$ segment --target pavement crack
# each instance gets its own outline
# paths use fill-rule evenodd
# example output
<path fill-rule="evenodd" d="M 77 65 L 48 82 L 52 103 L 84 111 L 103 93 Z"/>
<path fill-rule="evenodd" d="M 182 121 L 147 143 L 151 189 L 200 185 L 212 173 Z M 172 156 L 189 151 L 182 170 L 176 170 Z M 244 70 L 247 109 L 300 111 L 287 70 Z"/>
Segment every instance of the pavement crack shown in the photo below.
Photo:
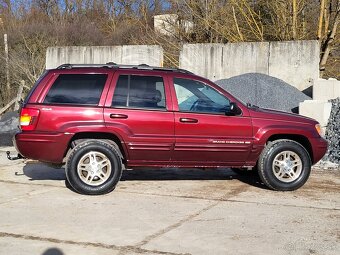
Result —
<path fill-rule="evenodd" d="M 42 241 L 54 243 L 63 244 L 86 246 L 115 250 L 119 251 L 120 254 L 128 254 L 132 252 L 140 254 L 143 254 L 148 253 L 148 254 L 152 253 L 160 255 L 188 255 L 188 253 L 179 253 L 167 252 L 155 250 L 151 250 L 145 249 L 135 246 L 122 246 L 100 243 L 86 242 L 67 240 L 60 239 L 54 238 L 42 237 L 30 235 L 10 233 L 6 232 L 0 232 L 0 238 L 5 237 L 6 237 L 29 240 L 38 241 Z"/>
<path fill-rule="evenodd" d="M 324 207 L 306 206 L 301 205 L 285 204 L 278 204 L 262 202 L 245 201 L 233 199 L 228 199 L 230 200 L 225 200 L 224 202 L 238 203 L 251 204 L 256 204 L 270 206 L 275 206 L 290 207 L 306 209 L 324 210 L 336 211 L 340 211 L 340 208 L 332 208 Z"/>
<path fill-rule="evenodd" d="M 193 219 L 206 211 L 207 211 L 216 206 L 219 202 L 220 201 L 217 201 L 202 209 L 195 213 L 188 216 L 174 224 L 171 225 L 151 235 L 145 238 L 144 240 L 137 244 L 137 247 L 141 247 L 145 245 L 151 241 L 152 240 L 170 231 L 179 227 L 186 222 L 187 222 Z"/>
<path fill-rule="evenodd" d="M 135 246 L 137 247 L 141 247 L 145 245 L 151 241 L 152 240 L 179 227 L 185 223 L 191 220 L 192 220 L 203 213 L 215 207 L 222 202 L 227 198 L 230 198 L 235 196 L 247 190 L 247 187 L 240 187 L 236 189 L 235 189 L 231 192 L 228 193 L 221 197 L 221 199 L 216 201 L 215 202 L 200 210 L 195 213 L 190 215 L 175 223 L 153 234 L 148 236 L 142 241 Z"/>
<path fill-rule="evenodd" d="M 114 192 L 143 195 L 148 196 L 169 197 L 180 198 L 197 200 L 210 201 L 228 202 L 235 203 L 256 204 L 272 206 L 282 206 L 287 207 L 302 208 L 322 210 L 336 210 L 334 211 L 340 210 L 340 208 L 319 207 L 313 206 L 308 206 L 289 204 L 270 203 L 266 202 L 246 201 L 242 200 L 232 199 L 229 197 L 210 198 L 195 196 L 182 195 L 164 194 L 148 193 L 144 193 L 132 191 L 127 191 L 117 190 Z M 231 194 L 230 192 L 229 195 Z"/>

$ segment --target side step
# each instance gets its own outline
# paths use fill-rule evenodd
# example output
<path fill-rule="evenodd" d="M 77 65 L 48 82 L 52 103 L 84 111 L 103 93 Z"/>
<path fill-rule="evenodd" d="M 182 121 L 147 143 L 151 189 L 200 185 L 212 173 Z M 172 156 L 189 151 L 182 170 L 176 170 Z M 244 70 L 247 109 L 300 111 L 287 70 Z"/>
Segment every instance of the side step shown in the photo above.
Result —
<path fill-rule="evenodd" d="M 16 157 L 12 157 L 10 154 L 10 151 L 6 151 L 8 161 L 9 160 L 14 160 L 23 159 L 24 158 L 21 154 L 17 154 L 17 156 Z"/>

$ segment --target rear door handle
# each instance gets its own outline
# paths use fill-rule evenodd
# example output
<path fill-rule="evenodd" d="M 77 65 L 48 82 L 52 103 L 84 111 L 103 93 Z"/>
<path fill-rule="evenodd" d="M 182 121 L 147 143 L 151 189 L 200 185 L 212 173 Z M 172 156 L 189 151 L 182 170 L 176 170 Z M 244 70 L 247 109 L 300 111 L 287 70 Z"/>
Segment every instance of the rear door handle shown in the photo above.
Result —
<path fill-rule="evenodd" d="M 198 120 L 197 119 L 189 118 L 180 118 L 180 122 L 187 123 L 198 123 Z"/>
<path fill-rule="evenodd" d="M 127 119 L 128 117 L 128 115 L 122 114 L 110 114 L 110 118 L 115 119 Z"/>

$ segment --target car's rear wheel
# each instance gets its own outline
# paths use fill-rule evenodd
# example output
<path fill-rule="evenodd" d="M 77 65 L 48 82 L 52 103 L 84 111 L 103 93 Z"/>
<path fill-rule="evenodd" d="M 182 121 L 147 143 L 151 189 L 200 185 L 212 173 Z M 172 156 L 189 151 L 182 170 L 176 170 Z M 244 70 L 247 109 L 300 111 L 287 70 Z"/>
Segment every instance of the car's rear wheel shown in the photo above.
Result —
<path fill-rule="evenodd" d="M 74 190 L 82 194 L 95 195 L 101 195 L 112 191 L 120 179 L 122 172 L 122 164 L 119 152 L 117 151 L 117 147 L 102 141 L 92 140 L 88 140 L 77 145 L 72 151 L 68 157 L 66 164 L 66 173 L 67 179 Z"/>
<path fill-rule="evenodd" d="M 268 144 L 263 151 L 260 156 L 258 164 L 258 172 L 261 179 L 266 186 L 272 189 L 282 191 L 288 191 L 295 190 L 304 185 L 310 175 L 311 167 L 311 160 L 309 155 L 305 148 L 300 144 L 291 140 L 277 140 Z"/>

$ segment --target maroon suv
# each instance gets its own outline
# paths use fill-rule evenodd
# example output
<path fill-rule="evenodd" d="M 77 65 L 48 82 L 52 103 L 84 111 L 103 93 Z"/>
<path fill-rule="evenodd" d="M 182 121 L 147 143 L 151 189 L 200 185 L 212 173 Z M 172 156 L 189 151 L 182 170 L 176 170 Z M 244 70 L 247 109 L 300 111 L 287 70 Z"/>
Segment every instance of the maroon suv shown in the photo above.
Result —
<path fill-rule="evenodd" d="M 256 168 L 263 183 L 272 189 L 283 191 L 298 189 L 306 182 L 310 174 L 311 166 L 322 158 L 327 148 L 327 143 L 320 135 L 320 126 L 315 120 L 297 115 L 245 105 L 227 92 L 210 81 L 184 70 L 152 67 L 146 65 L 126 66 L 110 63 L 102 65 L 62 65 L 56 69 L 45 72 L 31 91 L 23 104 L 20 120 L 21 131 L 15 135 L 15 144 L 18 151 L 25 157 L 55 164 L 66 164 L 66 173 L 68 181 L 77 192 L 85 194 L 102 194 L 112 191 L 120 179 L 123 168 L 150 167 L 211 167 Z"/>

